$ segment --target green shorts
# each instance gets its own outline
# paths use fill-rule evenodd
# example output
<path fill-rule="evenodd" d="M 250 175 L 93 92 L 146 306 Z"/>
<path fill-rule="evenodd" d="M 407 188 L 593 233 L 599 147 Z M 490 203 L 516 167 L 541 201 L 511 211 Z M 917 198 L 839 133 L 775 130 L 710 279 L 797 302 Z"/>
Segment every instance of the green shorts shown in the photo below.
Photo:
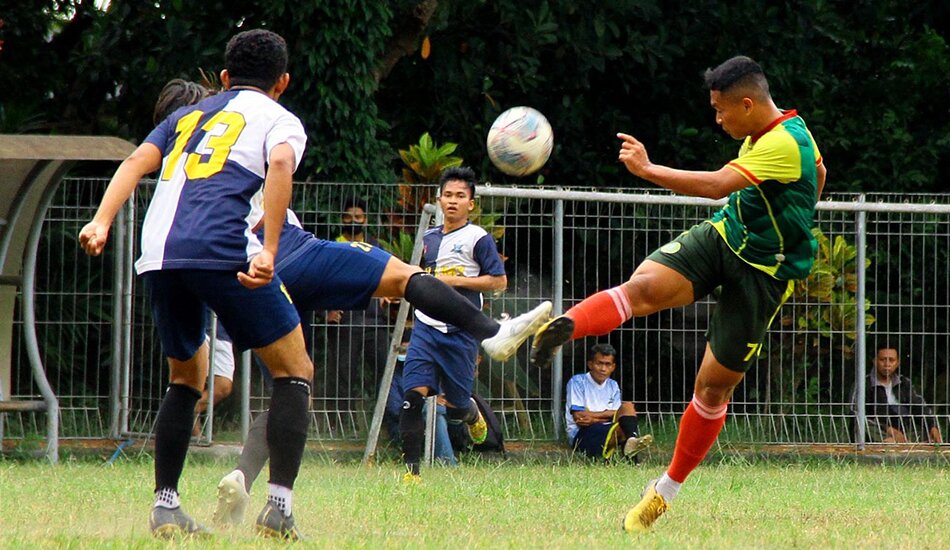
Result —
<path fill-rule="evenodd" d="M 695 300 L 701 299 L 720 287 L 721 291 L 711 317 L 706 336 L 713 354 L 720 363 L 731 370 L 743 373 L 749 369 L 759 352 L 770 324 L 795 287 L 793 281 L 778 280 L 743 261 L 731 250 L 712 224 L 705 222 L 693 227 L 651 254 L 646 258 L 675 270 L 692 282 Z"/>

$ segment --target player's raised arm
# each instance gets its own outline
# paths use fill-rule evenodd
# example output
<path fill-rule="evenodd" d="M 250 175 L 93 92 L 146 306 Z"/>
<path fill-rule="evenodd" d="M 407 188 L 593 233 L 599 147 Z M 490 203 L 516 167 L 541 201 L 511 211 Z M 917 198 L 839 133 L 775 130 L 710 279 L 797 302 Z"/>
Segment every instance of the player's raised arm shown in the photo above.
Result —
<path fill-rule="evenodd" d="M 617 136 L 622 142 L 618 158 L 632 174 L 665 188 L 681 194 L 717 199 L 722 198 L 735 191 L 750 186 L 749 182 L 733 170 L 726 167 L 714 172 L 682 170 L 654 164 L 650 161 L 644 145 L 631 135 L 618 132 Z"/>
<path fill-rule="evenodd" d="M 107 241 L 110 228 L 116 215 L 121 207 L 129 198 L 142 177 L 156 170 L 161 166 L 162 154 L 156 146 L 150 143 L 142 143 L 128 158 L 123 161 L 113 176 L 107 188 L 93 220 L 84 226 L 79 234 L 80 245 L 88 255 L 97 256 L 101 253 Z"/>

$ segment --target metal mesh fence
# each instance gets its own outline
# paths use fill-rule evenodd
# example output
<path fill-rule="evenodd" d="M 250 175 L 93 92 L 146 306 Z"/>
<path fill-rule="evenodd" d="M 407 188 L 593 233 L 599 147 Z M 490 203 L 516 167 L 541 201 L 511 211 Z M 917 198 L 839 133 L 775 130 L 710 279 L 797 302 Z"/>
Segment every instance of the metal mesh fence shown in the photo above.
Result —
<path fill-rule="evenodd" d="M 734 395 L 723 443 L 837 443 L 853 441 L 852 391 L 858 362 L 867 373 L 877 346 L 888 341 L 900 351 L 901 371 L 934 409 L 945 435 L 950 411 L 950 382 L 946 358 L 950 344 L 950 278 L 945 267 L 950 250 L 950 216 L 944 213 L 868 212 L 865 230 L 867 262 L 867 353 L 858 361 L 856 211 L 847 205 L 819 211 L 821 269 L 800 285 L 775 320 L 757 362 Z M 40 254 L 37 311 L 40 345 L 52 387 L 62 401 L 62 437 L 108 437 L 113 422 L 109 414 L 119 412 L 121 432 L 150 433 L 168 375 L 139 280 L 134 278 L 128 375 L 113 396 L 113 325 L 115 241 L 102 258 L 89 259 L 80 252 L 74 236 L 93 213 L 106 184 L 104 180 L 68 179 L 61 187 L 45 224 Z M 544 299 L 563 298 L 556 306 L 565 311 L 591 293 L 622 283 L 650 252 L 710 215 L 714 208 L 699 200 L 668 204 L 665 193 L 633 203 L 592 200 L 555 200 L 547 193 L 515 198 L 485 187 L 475 221 L 496 235 L 508 270 L 509 288 L 504 294 L 487 297 L 487 314 L 520 314 Z M 586 353 L 595 342 L 606 341 L 618 348 L 618 370 L 613 374 L 651 431 L 672 431 L 690 395 L 705 345 L 705 331 L 714 301 L 708 296 L 690 306 L 636 319 L 603 338 L 580 340 L 564 346 L 562 371 L 529 369 L 526 348 L 506 363 L 482 360 L 475 390 L 487 398 L 502 420 L 508 440 L 547 440 L 563 436 L 563 385 L 571 375 L 586 371 Z M 326 322 L 326 312 L 316 312 L 307 333 L 315 365 L 312 438 L 360 440 L 366 436 L 389 341 L 392 313 L 374 304 L 368 311 L 348 313 L 338 324 Z M 305 228 L 326 239 L 339 235 L 340 214 L 351 197 L 363 200 L 369 217 L 368 232 L 385 247 L 405 258 L 428 191 L 390 185 L 301 183 L 295 185 L 293 206 Z M 34 393 L 19 324 L 14 333 L 13 397 L 27 399 Z M 38 413 L 5 414 L 5 438 L 41 435 L 44 419 Z M 236 395 L 215 408 L 217 434 L 235 433 L 241 407 Z M 259 375 L 252 375 L 251 410 L 265 409 L 267 396 Z M 134 217 L 139 225 L 152 190 L 148 182 L 137 191 Z M 929 203 L 933 196 L 868 196 L 869 201 Z M 856 198 L 838 195 L 839 206 Z"/>

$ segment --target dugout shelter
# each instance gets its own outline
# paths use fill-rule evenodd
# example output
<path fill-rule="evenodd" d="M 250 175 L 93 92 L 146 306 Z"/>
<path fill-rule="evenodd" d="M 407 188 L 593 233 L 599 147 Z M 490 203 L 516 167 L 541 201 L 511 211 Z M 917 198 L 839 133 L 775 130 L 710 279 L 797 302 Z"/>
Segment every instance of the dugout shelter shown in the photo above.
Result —
<path fill-rule="evenodd" d="M 46 457 L 53 463 L 58 462 L 59 405 L 55 394 L 47 379 L 37 339 L 34 305 L 36 259 L 44 219 L 56 190 L 67 171 L 78 161 L 123 161 L 136 147 L 129 142 L 115 137 L 85 136 L 0 135 L 0 442 L 2 435 L 4 414 L 37 411 L 46 412 L 47 434 Z M 17 295 L 22 299 L 19 311 L 23 325 L 24 347 L 29 359 L 33 380 L 42 399 L 34 400 L 11 400 L 12 356 Z"/>

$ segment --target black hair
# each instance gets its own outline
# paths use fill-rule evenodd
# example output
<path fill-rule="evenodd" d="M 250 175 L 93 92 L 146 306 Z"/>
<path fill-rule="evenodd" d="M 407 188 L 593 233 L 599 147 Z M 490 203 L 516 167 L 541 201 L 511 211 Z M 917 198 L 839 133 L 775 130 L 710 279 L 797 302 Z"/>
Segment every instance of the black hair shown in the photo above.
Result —
<path fill-rule="evenodd" d="M 351 208 L 358 208 L 362 209 L 366 214 L 367 210 L 367 205 L 365 201 L 356 197 L 351 197 L 346 199 L 343 203 L 342 210 L 344 212 Z"/>
<path fill-rule="evenodd" d="M 266 91 L 270 90 L 287 70 L 288 60 L 287 45 L 283 38 L 277 34 L 263 29 L 254 29 L 237 34 L 229 40 L 225 52 L 225 68 L 228 72 L 231 86 L 250 86 Z"/>
<path fill-rule="evenodd" d="M 598 343 L 593 346 L 590 350 L 588 359 L 594 361 L 596 354 L 600 354 L 604 356 L 610 356 L 616 359 L 617 352 L 615 348 L 611 345 L 607 343 Z"/>
<path fill-rule="evenodd" d="M 735 88 L 750 88 L 758 91 L 765 96 L 769 96 L 769 86 L 763 70 L 759 64 L 747 56 L 736 56 L 727 60 L 715 68 L 707 69 L 704 75 L 706 87 L 710 90 L 725 93 Z"/>
<path fill-rule="evenodd" d="M 449 181 L 462 181 L 466 183 L 470 193 L 470 198 L 474 199 L 476 183 L 477 179 L 474 171 L 469 167 L 452 167 L 443 171 L 439 180 L 439 189 L 440 195 L 445 185 Z"/>
<path fill-rule="evenodd" d="M 200 84 L 194 82 L 176 78 L 169 81 L 160 92 L 153 111 L 153 123 L 157 125 L 175 111 L 184 106 L 193 105 L 211 94 L 209 90 Z"/>

